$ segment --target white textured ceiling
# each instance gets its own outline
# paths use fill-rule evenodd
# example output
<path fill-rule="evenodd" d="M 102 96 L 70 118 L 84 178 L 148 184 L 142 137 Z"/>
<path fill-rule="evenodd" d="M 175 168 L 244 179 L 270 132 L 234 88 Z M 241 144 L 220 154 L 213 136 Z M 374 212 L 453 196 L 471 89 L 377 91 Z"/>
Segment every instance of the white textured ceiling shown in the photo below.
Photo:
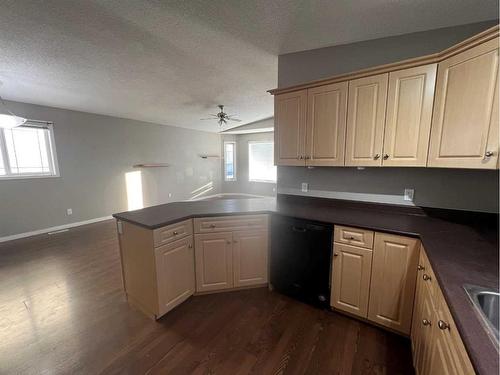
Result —
<path fill-rule="evenodd" d="M 170 125 L 213 131 L 219 131 L 218 123 L 198 120 L 217 110 L 216 104 L 225 104 L 228 113 L 236 113 L 247 124 L 273 115 L 273 99 L 265 91 L 277 85 L 277 55 L 285 53 L 497 18 L 498 0 L 351 0 L 336 1 L 274 0 L 180 0 L 176 1 L 88 0 L 0 0 L 0 79 L 3 83 L 0 93 L 6 99 L 110 115 Z"/>

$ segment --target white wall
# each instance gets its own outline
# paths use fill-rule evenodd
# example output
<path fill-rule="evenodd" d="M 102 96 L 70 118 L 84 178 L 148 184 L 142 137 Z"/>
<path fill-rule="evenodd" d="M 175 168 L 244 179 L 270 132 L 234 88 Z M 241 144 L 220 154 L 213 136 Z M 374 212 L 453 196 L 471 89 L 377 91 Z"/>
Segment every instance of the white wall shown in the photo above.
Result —
<path fill-rule="evenodd" d="M 199 154 L 220 154 L 220 135 L 112 117 L 21 103 L 8 102 L 8 106 L 17 114 L 28 118 L 54 122 L 54 132 L 61 177 L 51 178 L 12 180 L 0 180 L 0 237 L 102 217 L 128 209 L 125 181 L 125 173 L 137 170 L 132 168 L 132 164 L 148 162 L 165 162 L 171 165 L 167 168 L 142 169 L 143 198 L 145 206 L 190 198 L 200 193 L 211 194 L 220 192 L 220 162 L 216 159 L 200 159 Z M 73 208 L 73 216 L 66 216 L 66 208 Z"/>

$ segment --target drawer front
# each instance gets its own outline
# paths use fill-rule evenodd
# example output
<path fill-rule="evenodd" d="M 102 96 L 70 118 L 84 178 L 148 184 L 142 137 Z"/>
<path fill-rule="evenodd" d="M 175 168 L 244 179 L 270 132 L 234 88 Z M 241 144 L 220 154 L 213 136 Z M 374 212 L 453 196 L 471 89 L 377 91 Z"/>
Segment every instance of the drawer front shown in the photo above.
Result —
<path fill-rule="evenodd" d="M 193 231 L 192 220 L 190 219 L 188 220 L 173 224 L 154 230 L 153 234 L 154 240 L 154 246 L 157 247 L 171 242 L 185 237 L 189 235 L 192 235 Z"/>
<path fill-rule="evenodd" d="M 211 217 L 201 218 L 194 218 L 194 229 L 195 233 L 208 233 L 253 229 L 267 229 L 268 225 L 268 215 L 242 215 L 238 216 Z"/>
<path fill-rule="evenodd" d="M 372 249 L 374 241 L 374 232 L 372 231 L 357 228 L 340 226 L 335 226 L 334 231 L 334 238 L 335 242 L 343 243 L 366 248 Z"/>

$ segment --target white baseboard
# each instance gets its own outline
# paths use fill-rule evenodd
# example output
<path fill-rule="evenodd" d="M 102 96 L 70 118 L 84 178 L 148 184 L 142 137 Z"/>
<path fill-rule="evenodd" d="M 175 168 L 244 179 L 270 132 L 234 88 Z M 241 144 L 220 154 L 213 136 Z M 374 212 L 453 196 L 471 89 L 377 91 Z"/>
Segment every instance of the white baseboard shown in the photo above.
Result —
<path fill-rule="evenodd" d="M 2 237 L 0 237 L 0 243 L 13 240 L 29 237 L 33 236 L 61 230 L 84 225 L 103 221 L 108 220 L 113 218 L 111 215 L 109 216 L 101 217 L 78 222 L 70 223 L 58 226 L 51 227 L 38 230 L 11 235 Z"/>
<path fill-rule="evenodd" d="M 303 192 L 299 189 L 283 187 L 278 187 L 278 193 L 283 194 L 304 196 L 325 198 L 345 200 L 391 204 L 410 206 L 415 206 L 414 202 L 409 201 L 405 201 L 403 195 L 391 195 L 381 194 L 359 193 L 316 190 L 310 190 L 307 192 Z"/>

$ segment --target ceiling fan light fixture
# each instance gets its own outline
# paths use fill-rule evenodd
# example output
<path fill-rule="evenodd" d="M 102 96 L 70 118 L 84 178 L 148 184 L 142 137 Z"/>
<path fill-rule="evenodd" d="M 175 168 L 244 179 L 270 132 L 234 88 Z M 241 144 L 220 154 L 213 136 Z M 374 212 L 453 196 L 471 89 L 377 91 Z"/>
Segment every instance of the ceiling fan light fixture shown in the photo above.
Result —
<path fill-rule="evenodd" d="M 0 114 L 0 128 L 9 129 L 11 129 L 22 125 L 26 123 L 27 119 L 22 117 L 17 116 L 10 114 Z"/>

